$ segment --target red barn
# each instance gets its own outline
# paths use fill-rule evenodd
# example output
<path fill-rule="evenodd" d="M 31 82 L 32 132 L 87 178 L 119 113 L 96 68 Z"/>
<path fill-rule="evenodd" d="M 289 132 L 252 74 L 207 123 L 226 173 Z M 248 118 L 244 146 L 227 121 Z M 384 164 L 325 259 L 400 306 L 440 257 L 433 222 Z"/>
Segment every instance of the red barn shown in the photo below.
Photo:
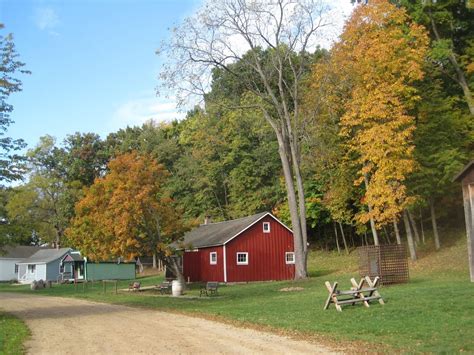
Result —
<path fill-rule="evenodd" d="M 293 279 L 295 273 L 294 260 L 295 262 L 293 232 L 269 212 L 265 212 L 255 215 L 228 221 L 204 224 L 184 236 L 184 244 L 190 248 L 185 251 L 183 259 L 183 275 L 192 282 L 202 281 L 238 282 Z"/>

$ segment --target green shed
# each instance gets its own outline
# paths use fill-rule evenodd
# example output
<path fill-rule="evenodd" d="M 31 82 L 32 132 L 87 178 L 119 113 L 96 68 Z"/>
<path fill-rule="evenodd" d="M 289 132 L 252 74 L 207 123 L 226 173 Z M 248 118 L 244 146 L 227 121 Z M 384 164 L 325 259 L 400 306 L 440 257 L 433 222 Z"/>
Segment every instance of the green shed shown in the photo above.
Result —
<path fill-rule="evenodd" d="M 120 280 L 135 279 L 136 275 L 135 263 L 130 263 L 102 262 L 86 262 L 86 280 Z"/>

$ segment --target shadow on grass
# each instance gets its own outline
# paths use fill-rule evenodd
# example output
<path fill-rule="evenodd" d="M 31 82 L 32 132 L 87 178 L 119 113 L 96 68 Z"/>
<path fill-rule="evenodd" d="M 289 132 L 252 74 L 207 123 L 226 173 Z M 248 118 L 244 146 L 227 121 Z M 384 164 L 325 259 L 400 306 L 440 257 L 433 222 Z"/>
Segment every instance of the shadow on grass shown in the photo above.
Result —
<path fill-rule="evenodd" d="M 312 278 L 315 278 L 324 276 L 332 274 L 338 270 L 330 269 L 324 269 L 322 270 L 315 270 L 309 271 L 308 276 Z"/>

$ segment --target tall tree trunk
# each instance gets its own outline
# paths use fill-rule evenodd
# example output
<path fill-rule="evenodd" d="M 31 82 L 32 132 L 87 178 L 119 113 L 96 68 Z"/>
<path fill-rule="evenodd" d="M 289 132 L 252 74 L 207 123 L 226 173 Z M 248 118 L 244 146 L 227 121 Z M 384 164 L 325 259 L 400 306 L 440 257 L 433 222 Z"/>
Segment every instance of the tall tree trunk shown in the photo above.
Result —
<path fill-rule="evenodd" d="M 288 202 L 294 237 L 295 265 L 295 279 L 307 278 L 306 261 L 306 257 L 305 253 L 306 247 L 304 243 L 300 217 L 298 211 L 298 205 L 291 167 L 289 160 L 288 143 L 287 135 L 283 133 L 273 120 L 267 118 L 274 129 L 278 140 L 280 160 L 281 159 L 287 193 Z"/>
<path fill-rule="evenodd" d="M 419 245 L 421 241 L 419 235 L 417 226 L 412 214 L 408 209 L 407 211 L 407 215 L 408 213 L 409 220 L 413 229 L 415 236 L 415 241 L 417 245 Z"/>
<path fill-rule="evenodd" d="M 336 222 L 333 222 L 335 235 L 335 239 L 337 248 L 338 254 L 341 254 L 338 238 L 338 234 L 336 224 Z"/>
<path fill-rule="evenodd" d="M 368 208 L 370 217 L 370 224 L 374 241 L 374 245 L 378 246 L 379 245 L 379 241 L 377 232 L 374 220 L 372 214 L 372 208 L 370 203 L 367 203 Z M 366 190 L 367 191 L 368 190 L 368 186 L 369 184 L 367 174 L 364 174 L 364 179 Z"/>
<path fill-rule="evenodd" d="M 424 227 L 423 220 L 423 216 L 422 211 L 420 206 L 420 223 L 421 229 L 422 243 L 425 244 L 426 244 L 425 237 Z"/>
<path fill-rule="evenodd" d="M 157 254 L 155 250 L 153 253 L 153 269 L 157 269 Z"/>
<path fill-rule="evenodd" d="M 393 224 L 396 237 L 397 244 L 400 245 L 401 245 L 401 240 L 400 233 L 398 228 L 398 224 L 395 218 L 393 221 Z"/>
<path fill-rule="evenodd" d="M 440 249 L 440 242 L 437 225 L 435 210 L 434 203 L 434 199 L 430 199 L 430 210 L 432 223 L 434 238 L 435 245 L 435 249 L 438 250 Z"/>
<path fill-rule="evenodd" d="M 390 236 L 385 225 L 384 224 L 383 228 L 385 240 L 385 241 L 389 246 L 391 243 L 391 241 Z"/>
<path fill-rule="evenodd" d="M 413 261 L 416 261 L 417 259 L 416 251 L 412 233 L 410 226 L 410 225 L 407 212 L 404 209 L 403 214 L 403 218 L 406 231 L 408 244 L 409 248 L 410 256 Z"/>
<path fill-rule="evenodd" d="M 185 279 L 181 269 L 176 261 L 176 257 L 172 256 L 165 256 L 163 260 L 165 264 L 165 266 L 170 268 L 173 272 L 182 286 L 184 291 L 186 284 Z"/>
<path fill-rule="evenodd" d="M 346 240 L 343 228 L 342 229 L 342 224 L 339 222 L 338 222 L 342 236 L 344 246 L 346 254 L 349 254 L 349 251 Z"/>

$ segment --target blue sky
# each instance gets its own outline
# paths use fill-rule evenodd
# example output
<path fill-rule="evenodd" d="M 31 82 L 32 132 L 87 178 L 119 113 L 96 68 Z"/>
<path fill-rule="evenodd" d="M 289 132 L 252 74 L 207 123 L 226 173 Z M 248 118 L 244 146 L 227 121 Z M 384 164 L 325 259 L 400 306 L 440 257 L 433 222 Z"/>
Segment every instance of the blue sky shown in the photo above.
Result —
<path fill-rule="evenodd" d="M 140 125 L 151 117 L 158 121 L 182 117 L 183 113 L 176 112 L 173 102 L 155 96 L 155 88 L 158 84 L 158 74 L 161 63 L 155 51 L 169 34 L 168 29 L 193 13 L 201 4 L 201 0 L 83 0 L 44 1 L 40 0 L 0 0 L 0 21 L 6 27 L 2 34 L 12 31 L 20 58 L 33 75 L 22 76 L 23 91 L 12 95 L 9 102 L 15 106 L 11 117 L 16 121 L 8 130 L 8 136 L 25 139 L 30 147 L 34 146 L 42 135 L 51 134 L 61 141 L 66 135 L 76 132 L 95 132 L 104 137 L 109 133 L 130 125 Z M 334 0 L 346 13 L 350 7 L 350 0 Z"/>

